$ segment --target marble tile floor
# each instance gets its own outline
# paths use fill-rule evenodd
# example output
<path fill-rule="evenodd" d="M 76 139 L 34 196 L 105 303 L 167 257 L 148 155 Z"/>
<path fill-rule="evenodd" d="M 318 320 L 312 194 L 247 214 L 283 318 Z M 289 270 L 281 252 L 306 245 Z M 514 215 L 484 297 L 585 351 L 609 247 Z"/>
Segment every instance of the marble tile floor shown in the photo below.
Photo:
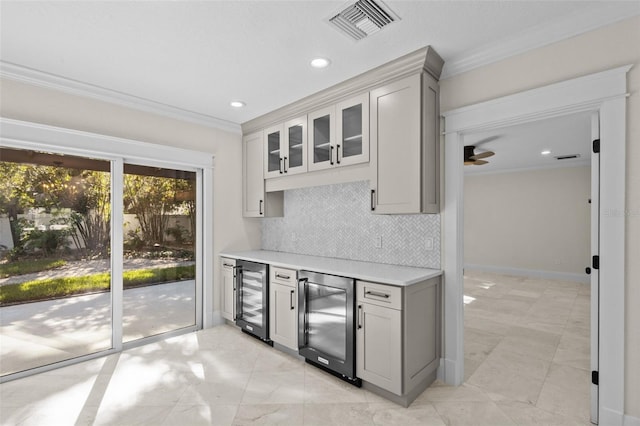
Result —
<path fill-rule="evenodd" d="M 589 425 L 589 288 L 583 284 L 474 273 L 465 278 L 465 355 L 466 383 L 459 387 L 451 387 L 437 382 L 428 389 L 408 408 L 400 407 L 365 390 L 353 387 L 293 357 L 273 349 L 230 326 L 222 326 L 172 338 L 112 355 L 0 385 L 0 425 L 194 425 L 205 424 L 228 425 L 261 424 L 305 425 Z"/>

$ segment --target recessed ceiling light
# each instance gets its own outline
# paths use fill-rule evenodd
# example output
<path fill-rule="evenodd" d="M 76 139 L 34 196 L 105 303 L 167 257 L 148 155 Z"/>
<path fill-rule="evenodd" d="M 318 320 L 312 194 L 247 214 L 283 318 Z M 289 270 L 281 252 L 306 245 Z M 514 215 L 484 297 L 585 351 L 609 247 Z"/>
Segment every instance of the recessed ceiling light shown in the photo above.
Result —
<path fill-rule="evenodd" d="M 541 153 L 541 155 L 548 155 L 552 152 L 549 150 L 543 150 Z"/>
<path fill-rule="evenodd" d="M 330 63 L 330 60 L 325 58 L 319 58 L 321 57 L 312 59 L 310 63 L 312 67 L 317 68 L 323 68 L 327 67 Z"/>
<path fill-rule="evenodd" d="M 237 108 L 241 108 L 245 106 L 246 104 L 244 102 L 240 101 L 231 101 L 230 104 L 232 107 Z"/>

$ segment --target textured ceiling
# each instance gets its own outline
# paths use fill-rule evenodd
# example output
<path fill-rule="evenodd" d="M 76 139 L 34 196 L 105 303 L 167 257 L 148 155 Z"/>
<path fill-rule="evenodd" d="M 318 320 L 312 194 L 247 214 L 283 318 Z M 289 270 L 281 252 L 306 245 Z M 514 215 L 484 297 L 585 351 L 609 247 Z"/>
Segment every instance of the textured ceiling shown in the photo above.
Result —
<path fill-rule="evenodd" d="M 362 41 L 352 41 L 327 23 L 327 18 L 346 4 L 341 1 L 112 1 L 108 2 L 90 1 L 1 1 L 0 6 L 1 29 L 0 60 L 18 65 L 234 123 L 244 122 L 427 45 L 432 45 L 449 64 L 456 64 L 481 52 L 497 52 L 505 46 L 512 50 L 520 44 L 524 48 L 545 43 L 640 13 L 640 2 L 586 1 L 386 1 L 387 5 L 400 17 L 400 21 Z M 322 70 L 312 69 L 308 64 L 315 55 L 332 59 L 331 67 Z M 228 103 L 233 99 L 243 100 L 248 106 L 239 110 L 232 109 Z"/>

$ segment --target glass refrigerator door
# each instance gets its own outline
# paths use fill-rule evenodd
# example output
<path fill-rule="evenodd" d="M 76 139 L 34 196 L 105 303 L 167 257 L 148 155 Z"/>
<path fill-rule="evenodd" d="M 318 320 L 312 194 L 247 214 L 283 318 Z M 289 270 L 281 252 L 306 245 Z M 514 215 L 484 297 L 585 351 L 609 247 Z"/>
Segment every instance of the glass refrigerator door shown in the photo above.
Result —
<path fill-rule="evenodd" d="M 346 356 L 347 310 L 347 294 L 345 290 L 311 283 L 306 286 L 308 319 L 307 326 L 307 338 L 308 346 L 341 360 L 345 360 Z"/>

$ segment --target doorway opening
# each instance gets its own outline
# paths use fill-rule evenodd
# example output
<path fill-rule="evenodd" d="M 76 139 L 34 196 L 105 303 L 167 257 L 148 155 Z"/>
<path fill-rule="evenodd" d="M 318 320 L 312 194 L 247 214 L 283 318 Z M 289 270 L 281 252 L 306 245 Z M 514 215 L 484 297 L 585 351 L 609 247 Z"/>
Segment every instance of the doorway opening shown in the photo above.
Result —
<path fill-rule="evenodd" d="M 599 225 L 596 234 L 599 248 L 597 276 L 599 281 L 607 284 L 607 292 L 599 292 L 598 347 L 598 371 L 592 371 L 592 381 L 597 388 L 597 410 L 598 422 L 604 424 L 622 424 L 624 409 L 624 333 L 625 311 L 625 220 L 619 216 L 609 212 L 625 212 L 625 175 L 627 74 L 631 65 L 616 68 L 442 113 L 445 120 L 444 161 L 443 260 L 445 281 L 444 308 L 444 358 L 440 376 L 449 384 L 460 385 L 464 379 L 464 335 L 463 272 L 464 266 L 463 187 L 463 134 L 535 121 L 557 116 L 589 111 L 599 116 L 599 156 L 600 184 L 598 194 Z"/>
<path fill-rule="evenodd" d="M 500 396 L 514 406 L 520 405 L 539 415 L 567 422 L 590 420 L 590 329 L 591 285 L 584 268 L 590 264 L 591 205 L 591 113 L 584 112 L 516 125 L 465 134 L 462 141 L 467 151 L 470 146 L 485 161 L 464 166 L 464 255 L 465 383 Z"/>

